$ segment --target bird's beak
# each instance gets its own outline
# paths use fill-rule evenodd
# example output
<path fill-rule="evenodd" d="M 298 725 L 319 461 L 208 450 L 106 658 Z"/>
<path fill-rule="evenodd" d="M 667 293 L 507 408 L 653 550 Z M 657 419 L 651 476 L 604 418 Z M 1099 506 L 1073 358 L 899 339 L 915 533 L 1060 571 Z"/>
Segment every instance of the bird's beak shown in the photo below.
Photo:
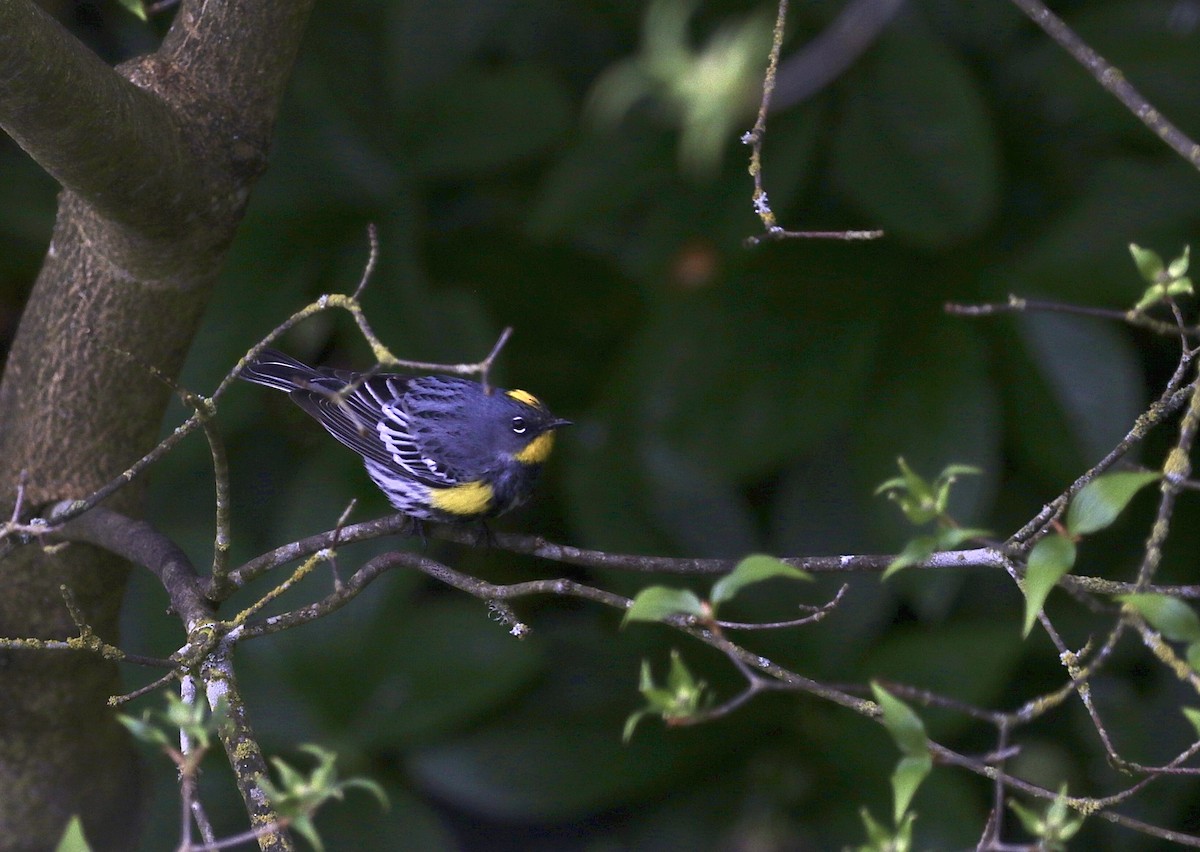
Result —
<path fill-rule="evenodd" d="M 552 430 L 567 426 L 574 425 L 573 421 L 565 419 L 557 418 L 550 422 L 546 428 L 548 430 Z"/>

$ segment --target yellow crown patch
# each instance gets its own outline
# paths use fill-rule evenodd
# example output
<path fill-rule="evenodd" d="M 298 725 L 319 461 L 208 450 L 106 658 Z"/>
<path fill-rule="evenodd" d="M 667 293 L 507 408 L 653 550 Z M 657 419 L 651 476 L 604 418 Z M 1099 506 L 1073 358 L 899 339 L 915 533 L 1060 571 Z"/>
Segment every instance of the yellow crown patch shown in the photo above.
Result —
<path fill-rule="evenodd" d="M 513 389 L 506 392 L 508 396 L 518 401 L 533 407 L 541 409 L 543 406 L 540 400 L 526 391 L 518 389 Z"/>

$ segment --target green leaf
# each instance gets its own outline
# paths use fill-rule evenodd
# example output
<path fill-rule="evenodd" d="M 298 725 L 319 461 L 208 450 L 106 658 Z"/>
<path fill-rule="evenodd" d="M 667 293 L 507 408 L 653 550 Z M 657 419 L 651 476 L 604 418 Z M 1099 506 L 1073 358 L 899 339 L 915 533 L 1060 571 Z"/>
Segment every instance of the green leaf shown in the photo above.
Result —
<path fill-rule="evenodd" d="M 1026 831 L 1043 842 L 1038 846 L 1052 852 L 1063 852 L 1066 848 L 1065 844 L 1079 831 L 1084 821 L 1083 815 L 1073 816 L 1068 804 L 1067 786 L 1064 782 L 1060 787 L 1057 796 L 1046 808 L 1044 813 L 1040 813 L 1013 800 L 1008 801 L 1009 806 L 1017 815 Z"/>
<path fill-rule="evenodd" d="M 1151 307 L 1163 301 L 1167 293 L 1167 289 L 1160 285 L 1152 285 L 1143 291 L 1142 295 L 1135 304 L 1133 310 L 1137 312 L 1145 312 Z"/>
<path fill-rule="evenodd" d="M 1143 310 L 1168 296 L 1174 296 L 1192 293 L 1191 281 L 1186 277 L 1190 263 L 1190 246 L 1185 246 L 1181 254 L 1172 260 L 1165 270 L 1163 262 L 1157 253 L 1131 243 L 1130 250 L 1142 278 L 1150 285 L 1134 309 Z"/>
<path fill-rule="evenodd" d="M 1063 843 L 1062 847 L 1065 851 L 1065 842 L 1070 840 L 1081 829 L 1085 819 L 1084 815 L 1079 815 L 1074 818 L 1069 820 L 1065 820 L 1062 826 L 1058 829 L 1057 833 L 1058 839 Z"/>
<path fill-rule="evenodd" d="M 279 779 L 279 791 L 280 797 L 285 797 L 293 790 L 301 786 L 304 782 L 304 777 L 300 771 L 296 769 L 280 758 L 273 757 L 270 762 L 275 766 Z M 268 783 L 268 779 L 260 779 L 260 783 L 265 787 Z"/>
<path fill-rule="evenodd" d="M 666 685 L 673 696 L 690 695 L 703 687 L 703 683 L 696 680 L 684 662 L 682 656 L 677 650 L 672 649 Z"/>
<path fill-rule="evenodd" d="M 898 457 L 897 463 L 902 472 L 902 477 L 906 490 L 910 495 L 923 501 L 930 501 L 933 496 L 933 487 L 926 479 L 914 471 L 903 457 Z"/>
<path fill-rule="evenodd" d="M 1188 707 L 1183 707 L 1182 711 L 1187 719 L 1192 725 L 1195 730 L 1198 737 L 1200 737 L 1200 709 Z"/>
<path fill-rule="evenodd" d="M 1074 542 L 1062 535 L 1052 534 L 1040 540 L 1033 548 L 1028 557 L 1023 590 L 1026 598 L 1025 618 L 1022 635 L 1028 636 L 1038 615 L 1041 611 L 1050 592 L 1062 577 L 1072 569 L 1076 558 L 1076 548 Z"/>
<path fill-rule="evenodd" d="M 170 741 L 162 729 L 150 722 L 149 718 L 151 710 L 143 711 L 142 719 L 134 718 L 124 714 L 117 714 L 117 721 L 121 724 L 137 739 L 148 744 L 158 747 L 167 746 Z"/>
<path fill-rule="evenodd" d="M 1200 642 L 1193 642 L 1188 645 L 1186 655 L 1189 666 L 1195 671 L 1200 672 Z"/>
<path fill-rule="evenodd" d="M 911 468 L 903 457 L 898 457 L 897 462 L 903 476 L 887 480 L 876 488 L 875 495 L 884 494 L 898 505 L 911 524 L 916 525 L 924 524 L 938 517 L 937 498 L 935 487 Z"/>
<path fill-rule="evenodd" d="M 708 700 L 705 682 L 696 679 L 687 667 L 678 651 L 672 649 L 670 665 L 665 683 L 661 686 L 655 683 L 649 662 L 644 659 L 641 666 L 638 690 L 646 701 L 646 706 L 628 717 L 623 728 L 623 739 L 627 744 L 641 719 L 650 715 L 658 716 L 668 723 L 681 721 L 693 717 Z"/>
<path fill-rule="evenodd" d="M 337 778 L 336 765 L 336 753 L 312 743 L 301 744 L 299 749 L 315 758 L 317 763 L 310 774 L 307 784 L 311 788 L 319 790 L 331 790 L 336 784 Z"/>
<path fill-rule="evenodd" d="M 711 602 L 714 607 L 735 597 L 740 590 L 747 586 L 777 577 L 783 577 L 791 579 L 813 581 L 812 575 L 768 555 L 754 554 L 741 559 L 730 574 L 717 581 L 711 590 Z"/>
<path fill-rule="evenodd" d="M 999 463 L 1002 428 L 997 385 L 991 377 L 981 338 L 964 326 L 950 325 L 936 341 L 920 333 L 903 335 L 890 350 L 894 357 L 877 359 L 884 373 L 876 377 L 872 392 L 889 401 L 888 417 L 862 417 L 846 431 L 849 471 L 861 483 L 877 483 L 879 473 L 895 463 L 894 448 L 903 447 L 906 461 L 920 469 L 937 470 L 949 459 L 978 461 L 984 469 L 995 469 Z M 950 515 L 968 520 L 990 509 L 995 477 L 967 477 L 957 480 L 950 502 Z M 900 543 L 910 537 L 894 519 L 881 519 L 887 527 L 872 527 Z M 970 417 L 963 417 L 963 410 L 970 410 Z"/>
<path fill-rule="evenodd" d="M 202 699 L 186 703 L 177 693 L 166 692 L 166 709 L 161 714 L 163 719 L 171 728 L 179 730 L 201 749 L 207 750 L 220 722 L 227 718 L 228 712 L 227 700 L 222 699 L 216 710 L 210 713 L 208 706 Z"/>
<path fill-rule="evenodd" d="M 1067 786 L 1064 782 L 1059 789 L 1058 794 L 1046 809 L 1045 821 L 1048 825 L 1055 826 L 1062 825 L 1069 813 L 1066 800 Z"/>
<path fill-rule="evenodd" d="M 1134 307 L 1135 311 L 1144 312 L 1152 306 L 1165 301 L 1169 298 L 1195 294 L 1190 277 L 1182 276 L 1163 284 L 1152 285 L 1146 289 Z"/>
<path fill-rule="evenodd" d="M 1143 248 L 1134 243 L 1130 243 L 1129 249 L 1139 273 L 1147 283 L 1153 285 L 1161 283 L 1160 278 L 1164 270 L 1164 265 L 1160 256 L 1152 250 Z"/>
<path fill-rule="evenodd" d="M 692 591 L 685 589 L 676 589 L 659 586 L 653 586 L 644 589 L 636 595 L 622 622 L 622 626 L 632 621 L 644 621 L 651 622 L 662 621 L 674 615 L 690 615 L 704 618 L 708 613 L 704 604 Z"/>
<path fill-rule="evenodd" d="M 868 838 L 868 843 L 857 848 L 857 852 L 909 852 L 912 848 L 912 832 L 916 814 L 909 812 L 894 831 L 887 829 L 874 818 L 866 807 L 862 807 L 859 812 Z"/>
<path fill-rule="evenodd" d="M 928 754 L 928 742 L 923 722 L 907 704 L 889 693 L 873 680 L 870 687 L 883 712 L 882 722 L 904 756 L 919 756 Z"/>
<path fill-rule="evenodd" d="M 378 801 L 381 808 L 386 810 L 391 806 L 387 795 L 382 786 L 378 783 L 371 779 L 365 778 L 353 777 L 341 782 L 340 786 L 343 791 L 353 789 L 361 789 L 367 791 Z"/>
<path fill-rule="evenodd" d="M 1108 527 L 1125 508 L 1139 490 L 1160 477 L 1159 472 L 1119 472 L 1103 474 L 1089 483 L 1072 499 L 1067 515 L 1066 528 L 1074 535 L 1086 535 Z"/>
<path fill-rule="evenodd" d="M 681 126 L 680 160 L 698 176 L 710 172 L 719 160 L 725 143 L 745 112 L 747 89 L 755 87 L 760 72 L 761 58 L 769 42 L 770 27 L 767 18 L 756 14 L 736 23 L 727 20 L 700 49 L 692 47 L 690 19 L 695 10 L 693 3 L 661 2 L 648 4 L 640 53 L 612 66 L 595 81 L 587 110 L 602 124 L 617 126 L 629 111 L 650 99 Z"/>
<path fill-rule="evenodd" d="M 118 0 L 120 6 L 121 6 L 137 18 L 144 22 L 148 21 L 148 17 L 145 9 L 142 0 Z"/>
<path fill-rule="evenodd" d="M 356 778 L 338 781 L 336 767 L 337 753 L 312 744 L 303 744 L 299 749 L 316 758 L 316 764 L 308 776 L 277 757 L 271 760 L 279 777 L 278 785 L 265 778 L 260 778 L 257 782 L 280 815 L 293 820 L 293 825 L 315 846 L 320 848 L 320 839 L 311 823 L 311 817 L 321 806 L 331 799 L 343 800 L 347 788 L 364 788 L 376 796 L 386 808 L 387 802 L 381 787 L 368 780 Z M 308 827 L 300 828 L 301 821 Z"/>
<path fill-rule="evenodd" d="M 958 477 L 968 475 L 977 476 L 983 474 L 983 469 L 976 465 L 956 464 L 950 464 L 945 467 L 939 476 L 939 481 L 945 480 L 951 482 Z"/>
<path fill-rule="evenodd" d="M 936 541 L 935 551 L 953 550 L 963 544 L 974 539 L 987 538 L 992 534 L 989 530 L 978 528 L 962 528 L 954 527 L 938 531 L 935 537 Z"/>
<path fill-rule="evenodd" d="M 961 475 L 978 475 L 982 472 L 980 468 L 968 465 L 954 464 L 946 466 L 931 484 L 910 467 L 904 458 L 900 457 L 896 461 L 903 475 L 894 477 L 877 486 L 875 495 L 884 494 L 898 505 L 912 525 L 921 525 L 937 519 L 945 519 L 952 487 Z"/>
<path fill-rule="evenodd" d="M 932 768 L 932 758 L 929 753 L 901 757 L 891 777 L 894 800 L 894 819 L 898 824 L 907 813 L 913 797 Z"/>
<path fill-rule="evenodd" d="M 299 834 L 304 837 L 313 848 L 318 852 L 323 852 L 324 848 L 322 841 L 311 818 L 311 814 L 303 813 L 293 817 L 290 827 Z"/>
<path fill-rule="evenodd" d="M 876 820 L 866 807 L 861 807 L 860 814 L 869 842 L 869 846 L 864 848 L 878 849 L 891 840 L 891 832 Z"/>
<path fill-rule="evenodd" d="M 910 812 L 905 815 L 903 820 L 897 828 L 894 836 L 892 852 L 909 852 L 913 849 L 912 839 L 913 827 L 916 816 L 914 812 Z"/>
<path fill-rule="evenodd" d="M 1131 607 L 1141 615 L 1149 624 L 1169 641 L 1194 643 L 1200 640 L 1200 618 L 1190 606 L 1181 600 L 1167 595 L 1152 593 L 1118 595 L 1116 599 Z"/>
<path fill-rule="evenodd" d="M 643 659 L 641 665 L 639 679 L 639 690 L 643 695 L 656 688 L 650 663 L 648 660 Z"/>
<path fill-rule="evenodd" d="M 1044 823 L 1041 814 L 1031 809 L 1026 807 L 1016 800 L 1010 800 L 1008 804 L 1010 808 L 1018 817 L 1022 825 L 1026 832 L 1036 837 L 1041 837 L 1044 831 Z"/>
<path fill-rule="evenodd" d="M 902 627 L 893 626 L 884 636 L 877 637 L 870 647 L 860 654 L 856 664 L 876 678 L 885 682 L 918 683 L 933 693 L 952 694 L 957 700 L 978 706 L 993 706 L 1000 701 L 1013 677 L 1018 676 L 1024 646 L 1019 636 L 1012 631 L 1011 621 L 1007 622 L 999 612 L 992 618 L 981 616 L 941 624 L 938 630 L 930 630 L 926 624 L 918 623 Z M 970 730 L 970 721 L 956 714 L 936 714 L 924 720 L 927 734 L 933 740 L 947 742 Z M 946 647 L 955 649 L 952 655 L 944 654 Z M 930 660 L 939 659 L 939 665 L 930 666 Z"/>
<path fill-rule="evenodd" d="M 1173 281 L 1183 280 L 1188 271 L 1190 262 L 1190 245 L 1186 245 L 1183 249 L 1182 253 L 1169 264 L 1167 271 L 1167 277 Z"/>
<path fill-rule="evenodd" d="M 644 709 L 633 712 L 627 719 L 623 727 L 622 738 L 622 742 L 627 744 L 631 741 L 637 727 L 642 720 L 648 716 L 652 715 L 649 710 Z"/>
<path fill-rule="evenodd" d="M 946 513 L 950 500 L 950 489 L 959 476 L 980 474 L 980 469 L 969 464 L 948 464 L 931 484 L 913 470 L 902 457 L 897 460 L 901 475 L 888 480 L 876 488 L 875 494 L 885 493 L 898 506 L 910 523 L 921 524 L 939 520 L 937 532 L 931 535 L 920 535 L 908 542 L 883 573 L 883 581 L 900 570 L 923 562 L 938 551 L 951 550 L 968 540 L 989 534 L 984 529 L 962 529 L 951 525 Z"/>
<path fill-rule="evenodd" d="M 81 820 L 78 815 L 73 815 L 67 825 L 59 842 L 55 848 L 55 852 L 91 852 L 91 848 L 85 836 Z"/>
<path fill-rule="evenodd" d="M 935 506 L 939 516 L 945 514 L 948 507 L 951 488 L 960 476 L 969 475 L 977 476 L 982 474 L 982 470 L 976 466 L 957 464 L 952 464 L 943 469 L 935 481 L 934 488 L 936 494 L 935 501 Z"/>
<path fill-rule="evenodd" d="M 881 577 L 884 581 L 899 570 L 921 563 L 936 551 L 938 542 L 936 536 L 919 536 L 909 541 L 897 556 L 889 564 Z"/>

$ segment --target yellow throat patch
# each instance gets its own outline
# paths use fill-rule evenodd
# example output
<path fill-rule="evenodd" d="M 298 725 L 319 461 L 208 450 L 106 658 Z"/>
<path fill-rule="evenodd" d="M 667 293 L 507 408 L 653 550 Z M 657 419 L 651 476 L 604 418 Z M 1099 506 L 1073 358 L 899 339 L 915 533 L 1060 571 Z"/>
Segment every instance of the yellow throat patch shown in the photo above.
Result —
<path fill-rule="evenodd" d="M 517 461 L 527 465 L 540 464 L 546 460 L 553 449 L 555 432 L 552 430 L 541 433 L 519 452 L 513 456 Z"/>

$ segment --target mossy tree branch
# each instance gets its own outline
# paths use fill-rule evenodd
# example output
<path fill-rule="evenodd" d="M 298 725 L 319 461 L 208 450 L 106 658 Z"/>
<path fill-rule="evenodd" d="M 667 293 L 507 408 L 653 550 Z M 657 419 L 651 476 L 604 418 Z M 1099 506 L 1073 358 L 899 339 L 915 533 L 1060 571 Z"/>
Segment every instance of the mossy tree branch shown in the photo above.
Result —
<path fill-rule="evenodd" d="M 152 92 L 137 86 L 98 58 L 32 2 L 4 2 L 0 4 L 0 124 L 49 175 L 113 221 L 169 239 L 186 230 L 188 213 L 196 207 L 198 159 L 191 154 L 170 106 Z"/>
<path fill-rule="evenodd" d="M 10 496 L 24 469 L 29 507 L 90 495 L 153 446 L 170 391 L 146 367 L 176 376 L 256 180 L 265 168 L 271 132 L 311 4 L 310 0 L 242 4 L 218 0 L 183 3 L 159 51 L 111 69 L 28 0 L 0 0 L 0 124 L 63 188 L 52 240 L 10 352 L 0 389 L 0 480 Z M 120 690 L 112 663 L 84 654 L 66 654 L 50 659 L 22 650 L 8 650 L 0 670 L 7 711 L 0 721 L 0 836 L 24 843 L 7 848 L 52 849 L 68 817 L 81 813 L 95 849 L 119 849 L 134 844 L 139 804 L 136 763 L 125 737 L 108 715 L 106 697 Z M 86 546 L 72 545 L 53 557 L 29 547 L 0 562 L 0 621 L 10 635 L 69 637 L 76 631 L 57 589 L 66 583 L 96 632 L 113 639 L 124 586 L 123 562 Z M 114 495 L 109 506 L 138 516 L 144 487 L 136 482 Z"/>

